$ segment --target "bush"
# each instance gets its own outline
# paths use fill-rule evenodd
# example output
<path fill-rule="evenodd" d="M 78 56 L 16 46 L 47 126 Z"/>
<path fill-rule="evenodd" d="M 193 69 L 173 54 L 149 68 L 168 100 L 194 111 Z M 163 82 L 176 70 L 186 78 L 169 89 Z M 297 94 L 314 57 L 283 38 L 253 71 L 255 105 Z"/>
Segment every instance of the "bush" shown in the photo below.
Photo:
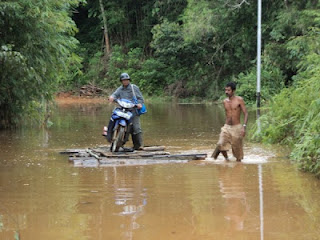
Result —
<path fill-rule="evenodd" d="M 282 73 L 279 68 L 268 66 L 261 70 L 261 97 L 262 103 L 264 103 L 271 99 L 275 94 L 279 93 L 284 86 L 283 77 Z M 257 82 L 257 78 L 256 67 L 246 74 L 242 73 L 239 74 L 235 81 L 238 84 L 237 89 L 237 95 L 242 96 L 247 104 L 253 104 L 256 102 Z"/>
<path fill-rule="evenodd" d="M 320 138 L 319 134 L 320 130 L 320 98 L 319 94 L 320 90 L 320 84 L 319 80 L 320 67 L 315 68 L 300 74 L 303 76 L 313 75 L 308 79 L 299 79 L 295 85 L 282 91 L 281 93 L 277 95 L 269 105 L 270 109 L 267 114 L 260 118 L 261 124 L 261 132 L 254 135 L 256 137 L 265 142 L 272 143 L 289 144 L 292 148 L 291 158 L 296 161 L 301 169 L 314 173 L 320 177 Z"/>

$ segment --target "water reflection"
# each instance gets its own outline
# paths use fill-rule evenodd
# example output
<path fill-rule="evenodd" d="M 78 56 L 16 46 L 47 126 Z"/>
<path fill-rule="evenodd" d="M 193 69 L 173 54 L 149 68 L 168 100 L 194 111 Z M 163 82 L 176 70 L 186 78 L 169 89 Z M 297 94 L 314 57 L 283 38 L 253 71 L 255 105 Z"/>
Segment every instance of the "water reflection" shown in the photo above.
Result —
<path fill-rule="evenodd" d="M 224 218 L 228 221 L 226 230 L 226 234 L 225 239 L 232 238 L 236 237 L 238 231 L 243 231 L 246 219 L 250 210 L 250 206 L 247 200 L 244 183 L 244 178 L 245 170 L 242 165 L 236 163 L 225 165 L 219 172 L 219 186 L 222 196 L 225 200 L 225 213 Z M 232 168 L 230 170 L 225 168 Z"/>
<path fill-rule="evenodd" d="M 259 193 L 260 211 L 260 239 L 263 240 L 264 238 L 264 215 L 263 208 L 264 210 L 263 204 L 264 206 L 263 197 L 263 181 L 262 168 L 262 164 L 259 164 L 258 167 L 259 185 Z"/>
<path fill-rule="evenodd" d="M 124 172 L 118 172 L 116 167 L 113 167 L 113 176 L 114 182 L 113 186 L 114 190 L 115 205 L 122 206 L 122 210 L 117 214 L 123 218 L 120 228 L 122 229 L 122 237 L 129 240 L 133 239 L 134 231 L 140 228 L 140 224 L 138 223 L 137 219 L 144 214 L 144 208 L 147 204 L 147 189 L 143 187 L 143 167 L 138 167 L 140 168 L 137 175 L 136 174 L 134 184 L 131 179 L 126 180 L 126 177 L 120 174 Z"/>

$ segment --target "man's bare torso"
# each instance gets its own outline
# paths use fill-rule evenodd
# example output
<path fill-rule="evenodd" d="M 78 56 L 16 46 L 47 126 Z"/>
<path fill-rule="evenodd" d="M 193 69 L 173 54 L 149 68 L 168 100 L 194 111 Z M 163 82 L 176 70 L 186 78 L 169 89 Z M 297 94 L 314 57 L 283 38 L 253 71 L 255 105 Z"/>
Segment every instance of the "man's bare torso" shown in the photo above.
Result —
<path fill-rule="evenodd" d="M 226 119 L 225 123 L 229 125 L 235 125 L 240 124 L 240 116 L 242 108 L 242 105 L 244 102 L 242 98 L 238 96 L 232 96 L 230 100 L 230 98 L 225 99 L 223 103 L 224 103 L 226 118 Z"/>

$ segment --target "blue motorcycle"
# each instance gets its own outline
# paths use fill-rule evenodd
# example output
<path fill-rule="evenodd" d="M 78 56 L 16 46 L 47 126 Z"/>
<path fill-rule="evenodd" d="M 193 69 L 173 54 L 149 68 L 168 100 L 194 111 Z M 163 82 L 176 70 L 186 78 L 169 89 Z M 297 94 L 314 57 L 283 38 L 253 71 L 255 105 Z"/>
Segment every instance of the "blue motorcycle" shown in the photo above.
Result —
<path fill-rule="evenodd" d="M 122 147 L 128 141 L 130 133 L 132 130 L 132 119 L 133 115 L 132 111 L 135 111 L 136 104 L 126 99 L 115 99 L 114 101 L 119 105 L 114 108 L 108 127 L 104 127 L 104 132 L 103 134 L 111 144 L 110 149 L 111 152 L 118 152 L 120 147 Z"/>

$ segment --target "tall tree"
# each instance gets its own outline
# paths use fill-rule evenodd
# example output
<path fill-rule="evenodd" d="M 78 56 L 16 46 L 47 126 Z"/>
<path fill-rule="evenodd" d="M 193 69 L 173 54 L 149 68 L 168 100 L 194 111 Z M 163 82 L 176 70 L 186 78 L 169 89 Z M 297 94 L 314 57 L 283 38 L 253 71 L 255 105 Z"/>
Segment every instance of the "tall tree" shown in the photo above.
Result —
<path fill-rule="evenodd" d="M 109 56 L 111 50 L 110 48 L 110 44 L 108 32 L 107 22 L 104 9 L 103 1 L 101 0 L 99 0 L 100 7 L 101 11 L 102 19 L 103 19 L 104 33 L 105 42 L 106 48 L 105 48 L 106 50 L 106 54 Z"/>

